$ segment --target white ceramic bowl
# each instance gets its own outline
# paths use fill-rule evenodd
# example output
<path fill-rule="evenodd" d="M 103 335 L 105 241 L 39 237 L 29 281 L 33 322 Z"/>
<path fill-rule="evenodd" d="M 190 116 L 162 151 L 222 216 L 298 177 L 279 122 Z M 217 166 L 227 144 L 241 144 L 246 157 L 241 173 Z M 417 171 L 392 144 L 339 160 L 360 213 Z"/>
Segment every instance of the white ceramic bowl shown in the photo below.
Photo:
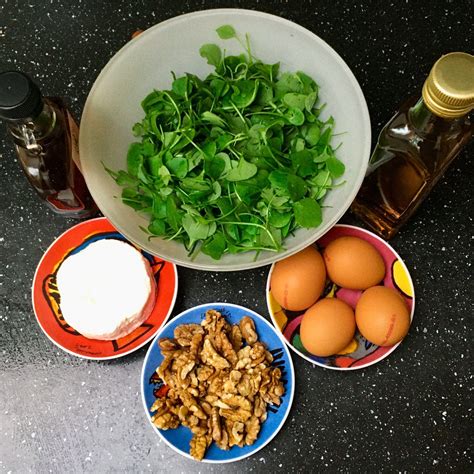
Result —
<path fill-rule="evenodd" d="M 124 236 L 147 251 L 179 265 L 203 270 L 224 271 L 241 270 L 267 265 L 301 250 L 316 240 L 334 225 L 349 207 L 362 183 L 370 153 L 371 133 L 369 114 L 363 94 L 357 81 L 349 68 L 335 51 L 319 37 L 300 26 L 279 17 L 255 11 L 236 9 L 218 9 L 191 13 L 168 20 L 149 29 L 127 44 L 112 58 L 97 78 L 87 100 L 82 117 L 79 146 L 83 171 L 90 191 L 101 211 Z M 218 43 L 230 54 L 240 54 L 243 50 L 235 40 L 219 40 L 215 29 L 224 24 L 231 24 L 240 34 L 249 33 L 253 54 L 266 63 L 280 62 L 282 71 L 302 71 L 313 77 L 320 86 L 320 100 L 327 103 L 323 117 L 331 115 L 335 118 L 335 133 L 343 133 L 337 156 L 345 163 L 344 185 L 332 190 L 324 201 L 323 222 L 318 228 L 299 230 L 284 242 L 286 250 L 279 253 L 263 252 L 256 257 L 255 252 L 223 256 L 219 262 L 201 253 L 191 261 L 183 244 L 156 238 L 149 241 L 139 226 L 147 226 L 147 220 L 120 201 L 121 190 L 104 170 L 102 163 L 112 170 L 125 169 L 128 146 L 134 139 L 131 130 L 134 123 L 140 121 L 144 114 L 139 103 L 153 88 L 169 88 L 172 80 L 170 70 L 179 75 L 190 72 L 203 77 L 213 70 L 199 54 L 199 47 L 205 43 Z"/>

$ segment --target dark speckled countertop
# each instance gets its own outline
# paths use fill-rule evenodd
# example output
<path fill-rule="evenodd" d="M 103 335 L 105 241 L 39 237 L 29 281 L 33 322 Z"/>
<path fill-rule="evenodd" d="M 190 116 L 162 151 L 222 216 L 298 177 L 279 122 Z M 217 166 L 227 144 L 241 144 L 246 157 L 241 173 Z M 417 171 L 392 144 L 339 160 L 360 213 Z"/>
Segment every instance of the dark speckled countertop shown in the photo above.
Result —
<path fill-rule="evenodd" d="M 408 337 L 387 360 L 363 370 L 343 373 L 317 368 L 294 356 L 297 384 L 293 408 L 282 431 L 270 444 L 251 458 L 231 465 L 201 465 L 181 457 L 161 442 L 146 421 L 139 393 L 140 372 L 146 348 L 117 361 L 99 363 L 81 360 L 62 352 L 47 339 L 36 324 L 30 300 L 30 287 L 37 262 L 51 242 L 74 222 L 57 217 L 46 209 L 25 180 L 2 127 L 0 146 L 0 373 L 0 472 L 76 473 L 137 472 L 449 472 L 472 472 L 471 354 L 472 334 L 472 218 L 473 142 L 464 150 L 418 212 L 392 243 L 411 271 L 417 294 L 415 319 Z M 3 0 L 0 5 L 0 70 L 18 68 L 35 76 L 45 94 L 66 96 L 78 119 L 90 88 L 99 71 L 137 28 L 143 29 L 183 12 L 216 7 L 256 8 L 295 21 L 321 36 L 342 56 L 357 76 L 369 105 L 374 137 L 405 97 L 418 93 L 431 66 L 442 53 L 458 50 L 473 51 L 471 0 L 355 2 L 347 1 L 195 1 Z M 174 314 L 199 303 L 222 300 L 245 305 L 267 316 L 264 291 L 268 268 L 228 274 L 205 273 L 179 268 L 180 288 Z M 354 222 L 349 215 L 343 221 Z"/>

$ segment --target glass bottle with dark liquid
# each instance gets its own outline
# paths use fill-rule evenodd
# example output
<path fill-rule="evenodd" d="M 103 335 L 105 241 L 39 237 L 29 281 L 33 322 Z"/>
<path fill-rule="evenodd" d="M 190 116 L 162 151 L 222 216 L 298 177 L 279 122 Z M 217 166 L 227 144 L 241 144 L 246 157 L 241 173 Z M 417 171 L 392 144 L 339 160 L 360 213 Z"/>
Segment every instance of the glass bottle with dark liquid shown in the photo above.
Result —
<path fill-rule="evenodd" d="M 386 239 L 391 238 L 411 216 L 426 197 L 450 164 L 473 135 L 474 125 L 468 115 L 474 106 L 474 56 L 464 53 L 450 53 L 440 58 L 433 67 L 424 85 L 421 99 L 413 98 L 404 103 L 380 133 L 377 145 L 371 157 L 365 179 L 351 209 L 360 218 L 375 232 Z"/>
<path fill-rule="evenodd" d="M 8 129 L 16 146 L 16 152 L 23 170 L 30 183 L 39 195 L 53 211 L 67 217 L 84 218 L 95 214 L 98 210 L 89 192 L 79 167 L 78 150 L 78 127 L 62 99 L 57 97 L 43 97 L 35 83 L 25 74 L 14 71 L 0 73 L 0 118 L 6 119 Z"/>

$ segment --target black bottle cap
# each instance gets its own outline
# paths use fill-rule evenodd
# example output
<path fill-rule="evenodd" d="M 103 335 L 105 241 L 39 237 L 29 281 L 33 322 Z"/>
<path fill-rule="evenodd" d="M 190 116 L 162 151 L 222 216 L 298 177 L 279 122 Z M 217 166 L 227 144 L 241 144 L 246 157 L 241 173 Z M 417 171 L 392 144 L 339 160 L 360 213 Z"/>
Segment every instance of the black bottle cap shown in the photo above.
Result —
<path fill-rule="evenodd" d="M 18 71 L 6 71 L 0 73 L 0 118 L 8 120 L 19 120 L 29 118 L 34 118 L 39 115 L 43 107 L 42 96 L 38 87 L 28 75 Z"/>

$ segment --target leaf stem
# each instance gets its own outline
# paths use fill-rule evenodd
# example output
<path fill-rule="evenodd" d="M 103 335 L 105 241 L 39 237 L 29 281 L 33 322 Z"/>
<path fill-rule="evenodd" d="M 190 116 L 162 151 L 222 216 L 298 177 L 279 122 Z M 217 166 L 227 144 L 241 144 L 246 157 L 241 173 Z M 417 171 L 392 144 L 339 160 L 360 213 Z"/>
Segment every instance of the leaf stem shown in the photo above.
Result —
<path fill-rule="evenodd" d="M 267 233 L 274 245 L 275 250 L 280 248 L 280 247 L 276 242 L 273 236 L 269 230 L 264 226 L 260 224 L 254 223 L 250 223 L 238 221 L 229 221 L 227 222 L 221 222 L 221 224 L 239 225 L 248 226 L 252 226 L 257 227 L 263 230 Z"/>

